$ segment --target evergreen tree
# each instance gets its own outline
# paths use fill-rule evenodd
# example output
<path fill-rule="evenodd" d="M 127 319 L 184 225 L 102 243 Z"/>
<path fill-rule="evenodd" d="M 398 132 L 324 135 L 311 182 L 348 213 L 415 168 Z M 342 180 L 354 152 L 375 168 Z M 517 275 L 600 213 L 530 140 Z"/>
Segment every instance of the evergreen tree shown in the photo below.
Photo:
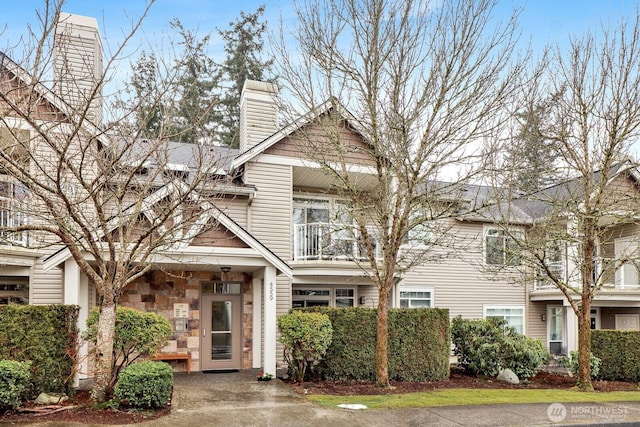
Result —
<path fill-rule="evenodd" d="M 221 66 L 219 79 L 224 85 L 218 109 L 219 118 L 218 137 L 221 143 L 237 148 L 239 144 L 239 137 L 240 97 L 245 80 L 248 79 L 274 82 L 273 78 L 268 78 L 273 63 L 273 59 L 266 60 L 262 58 L 263 44 L 263 35 L 266 29 L 266 23 L 260 20 L 266 8 L 262 5 L 253 13 L 241 12 L 240 17 L 234 22 L 230 22 L 228 30 L 217 30 L 225 44 L 226 57 Z"/>
<path fill-rule="evenodd" d="M 144 50 L 138 59 L 132 66 L 132 78 L 129 89 L 133 94 L 135 105 L 135 120 L 136 126 L 134 132 L 137 132 L 140 137 L 145 139 L 156 138 L 162 131 L 161 127 L 164 121 L 163 104 L 162 97 L 159 96 L 157 83 L 159 80 L 158 62 L 154 54 L 147 54 Z"/>
<path fill-rule="evenodd" d="M 216 90 L 218 86 L 217 77 L 217 68 L 212 58 L 206 52 L 210 38 L 209 34 L 200 39 L 191 31 L 186 29 L 178 19 L 174 19 L 171 23 L 172 29 L 176 30 L 181 37 L 182 55 L 175 65 L 179 88 L 173 108 L 172 117 L 172 134 L 174 140 L 184 142 L 211 141 L 215 120 Z"/>
<path fill-rule="evenodd" d="M 558 180 L 558 161 L 559 154 L 554 141 L 545 137 L 544 132 L 545 123 L 547 123 L 549 110 L 556 96 L 552 96 L 543 103 L 528 106 L 516 114 L 519 128 L 507 153 L 507 164 L 511 165 L 515 173 L 515 189 L 526 194 L 539 190 Z"/>

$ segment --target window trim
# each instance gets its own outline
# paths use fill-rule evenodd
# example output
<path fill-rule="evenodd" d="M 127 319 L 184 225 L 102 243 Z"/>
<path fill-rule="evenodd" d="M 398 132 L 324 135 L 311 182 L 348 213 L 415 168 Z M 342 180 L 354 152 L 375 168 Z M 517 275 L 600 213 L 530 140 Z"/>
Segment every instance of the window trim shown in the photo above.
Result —
<path fill-rule="evenodd" d="M 524 230 L 521 228 L 511 227 L 506 230 L 492 225 L 486 225 L 483 227 L 482 242 L 482 262 L 484 266 L 497 268 L 504 267 L 512 268 L 517 267 L 521 267 L 523 264 L 522 255 L 520 255 L 520 262 L 516 264 L 511 264 L 506 262 L 506 257 L 507 251 L 504 250 L 504 244 L 503 242 L 502 255 L 502 263 L 498 263 L 496 264 L 487 262 L 487 252 L 488 248 L 487 241 L 488 233 L 491 231 L 496 231 L 504 233 L 508 232 L 511 233 L 520 233 L 524 238 Z M 502 237 L 504 239 L 510 239 L 516 241 L 510 235 L 503 236 Z"/>
<path fill-rule="evenodd" d="M 430 287 L 411 286 L 404 287 L 399 287 L 398 292 L 398 307 L 401 308 L 401 300 L 403 299 L 401 295 L 402 292 L 430 292 L 430 305 L 428 308 L 435 308 L 435 295 L 434 288 Z M 422 308 L 420 307 L 412 307 L 408 306 L 407 308 Z M 424 300 L 423 298 L 413 298 L 415 299 Z M 411 298 L 403 298 L 406 299 L 411 300 Z"/>
<path fill-rule="evenodd" d="M 507 309 L 511 310 L 516 309 L 522 309 L 522 330 L 520 333 L 524 335 L 526 334 L 526 310 L 525 305 L 483 305 L 483 318 L 486 319 L 489 317 L 500 317 L 496 315 L 487 316 L 487 310 L 496 310 Z M 508 323 L 507 322 L 507 326 L 513 326 Z"/>
<path fill-rule="evenodd" d="M 336 298 L 337 300 L 336 292 L 338 289 L 343 290 L 348 290 L 353 291 L 353 297 L 338 297 L 344 299 L 348 298 L 353 300 L 353 307 L 358 307 L 358 292 L 356 286 L 330 285 L 293 285 L 291 288 L 291 306 L 293 309 L 293 302 L 296 298 L 297 295 L 292 294 L 296 290 L 330 291 L 328 296 L 312 296 L 309 299 L 316 301 L 323 301 L 328 298 L 329 303 L 328 307 L 336 308 Z M 303 295 L 297 296 L 306 298 L 309 296 Z"/>

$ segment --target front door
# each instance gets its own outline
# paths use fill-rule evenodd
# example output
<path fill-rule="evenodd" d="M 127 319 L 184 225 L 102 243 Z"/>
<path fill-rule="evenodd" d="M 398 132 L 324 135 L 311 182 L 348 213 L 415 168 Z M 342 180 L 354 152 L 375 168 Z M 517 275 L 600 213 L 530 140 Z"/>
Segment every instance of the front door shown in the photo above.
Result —
<path fill-rule="evenodd" d="M 242 296 L 229 294 L 202 294 L 202 301 L 201 324 L 202 332 L 201 370 L 232 369 L 242 369 Z"/>

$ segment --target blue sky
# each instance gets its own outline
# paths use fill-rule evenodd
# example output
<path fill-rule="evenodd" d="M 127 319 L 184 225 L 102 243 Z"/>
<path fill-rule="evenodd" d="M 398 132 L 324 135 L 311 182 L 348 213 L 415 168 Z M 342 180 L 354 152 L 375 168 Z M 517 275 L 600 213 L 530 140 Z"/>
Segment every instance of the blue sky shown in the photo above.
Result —
<path fill-rule="evenodd" d="M 609 22 L 614 23 L 621 17 L 634 15 L 638 4 L 635 0 L 500 0 L 497 14 L 506 16 L 514 6 L 525 8 L 520 21 L 524 40 L 531 38 L 534 48 L 539 49 L 548 42 L 557 42 L 564 44 L 570 34 L 579 34 L 585 29 Z M 292 19 L 291 0 L 157 0 L 143 26 L 142 39 L 160 43 L 163 36 L 162 30 L 167 28 L 170 20 L 175 17 L 179 18 L 187 28 L 196 30 L 201 35 L 212 32 L 217 28 L 224 29 L 243 11 L 252 13 L 260 4 L 266 4 L 265 17 L 271 29 L 276 30 L 279 18 Z M 68 0 L 64 12 L 97 17 L 104 38 L 112 45 L 121 40 L 123 27 L 144 9 L 145 0 Z M 4 1 L 0 24 L 5 28 L 0 37 L 0 51 L 16 44 L 25 33 L 28 24 L 37 25 L 35 11 L 43 6 L 45 0 Z M 212 56 L 222 58 L 222 45 L 214 34 L 210 47 Z"/>

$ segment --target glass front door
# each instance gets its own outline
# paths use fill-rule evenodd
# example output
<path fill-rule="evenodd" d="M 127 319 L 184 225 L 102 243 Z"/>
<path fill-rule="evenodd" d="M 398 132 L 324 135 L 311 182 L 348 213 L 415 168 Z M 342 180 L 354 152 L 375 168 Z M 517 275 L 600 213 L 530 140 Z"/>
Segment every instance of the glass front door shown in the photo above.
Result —
<path fill-rule="evenodd" d="M 202 370 L 229 369 L 242 369 L 242 320 L 241 316 L 242 310 L 241 295 L 202 295 L 202 349 L 201 358 Z"/>

